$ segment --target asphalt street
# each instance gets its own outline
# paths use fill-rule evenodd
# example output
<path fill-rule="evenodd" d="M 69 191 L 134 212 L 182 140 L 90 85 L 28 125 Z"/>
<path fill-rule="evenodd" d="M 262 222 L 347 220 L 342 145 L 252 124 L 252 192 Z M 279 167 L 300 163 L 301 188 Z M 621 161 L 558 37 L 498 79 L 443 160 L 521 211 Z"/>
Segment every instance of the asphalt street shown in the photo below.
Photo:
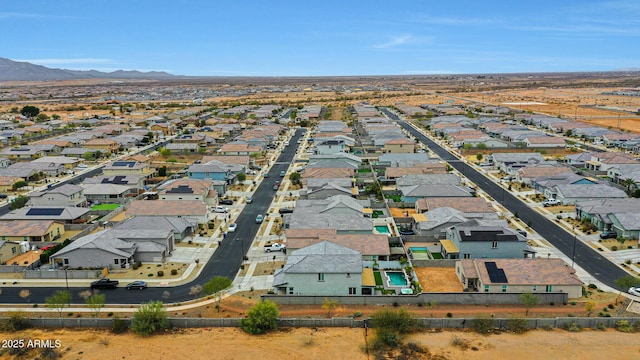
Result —
<path fill-rule="evenodd" d="M 123 287 L 103 291 L 106 296 L 106 304 L 138 304 L 152 300 L 161 300 L 166 303 L 180 302 L 196 298 L 191 289 L 198 285 L 203 285 L 211 278 L 217 276 L 225 276 L 233 279 L 238 271 L 260 226 L 255 221 L 257 214 L 266 214 L 275 194 L 273 187 L 276 181 L 282 181 L 279 175 L 280 171 L 286 171 L 293 160 L 298 147 L 297 140 L 303 136 L 306 130 L 298 129 L 290 140 L 290 145 L 285 148 L 269 171 L 269 177 L 263 180 L 254 193 L 252 205 L 248 203 L 235 221 L 238 225 L 238 229 L 233 233 L 228 234 L 208 262 L 199 266 L 205 266 L 196 279 L 190 283 L 178 286 L 156 287 L 151 287 L 144 290 L 127 290 Z M 55 290 L 64 290 L 66 287 L 23 287 L 9 283 L 3 283 L 1 288 L 0 303 L 20 304 L 25 303 L 44 303 L 45 298 L 50 296 Z M 73 298 L 72 303 L 84 304 L 84 300 L 79 297 L 79 293 L 90 288 L 70 287 Z M 28 289 L 31 294 L 27 299 L 19 296 L 19 292 L 24 289 Z"/>
<path fill-rule="evenodd" d="M 466 177 L 512 213 L 517 215 L 524 223 L 528 224 L 539 234 L 570 259 L 575 259 L 575 263 L 603 283 L 613 288 L 625 291 L 628 289 L 621 289 L 615 284 L 615 280 L 629 274 L 602 256 L 594 249 L 580 241 L 576 241 L 575 237 L 553 222 L 546 218 L 500 186 L 490 180 L 482 174 L 436 143 L 428 138 L 387 109 L 381 109 L 385 114 L 425 144 L 437 155 Z"/>

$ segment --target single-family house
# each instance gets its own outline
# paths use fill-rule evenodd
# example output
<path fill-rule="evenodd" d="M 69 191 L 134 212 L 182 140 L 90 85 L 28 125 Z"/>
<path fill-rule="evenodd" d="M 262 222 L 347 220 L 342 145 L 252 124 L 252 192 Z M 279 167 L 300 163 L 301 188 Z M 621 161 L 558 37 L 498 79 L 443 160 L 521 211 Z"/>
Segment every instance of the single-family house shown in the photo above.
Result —
<path fill-rule="evenodd" d="M 479 220 L 475 219 L 464 223 L 459 224 L 451 227 L 446 230 L 446 239 L 440 240 L 441 248 L 441 255 L 446 259 L 490 258 L 490 259 L 507 258 L 520 258 L 535 257 L 535 251 L 529 246 L 525 237 L 509 227 L 504 220 L 497 221 L 493 220 Z"/>
<path fill-rule="evenodd" d="M 65 232 L 64 228 L 64 224 L 51 220 L 13 220 L 11 221 L 0 221 L 0 239 L 4 241 L 11 241 L 20 242 L 24 241 L 35 242 L 51 242 L 56 240 L 62 236 Z M 1 258 L 5 261 L 9 259 Z"/>
<path fill-rule="evenodd" d="M 20 242 L 11 241 L 5 240 L 0 240 L 0 265 L 5 265 L 9 264 L 11 259 L 21 254 L 21 249 Z M 2 225 L 0 222 L 0 229 Z"/>
<path fill-rule="evenodd" d="M 92 204 L 124 204 L 130 197 L 138 194 L 137 190 L 125 185 L 112 184 L 108 183 L 100 183 L 98 184 L 84 184 L 83 186 L 85 195 L 88 202 Z"/>
<path fill-rule="evenodd" d="M 160 200 L 200 200 L 210 206 L 216 205 L 218 197 L 217 191 L 214 188 L 213 181 L 205 179 L 195 179 L 183 178 L 179 179 L 171 180 L 161 185 L 158 189 L 158 195 Z"/>
<path fill-rule="evenodd" d="M 173 216 L 182 217 L 191 222 L 201 224 L 205 224 L 208 220 L 207 205 L 200 200 L 133 200 L 130 204 L 125 213 L 127 218 L 137 216 Z"/>
<path fill-rule="evenodd" d="M 64 185 L 40 191 L 33 192 L 29 195 L 30 199 L 28 205 L 32 207 L 87 207 L 87 199 L 85 195 L 83 187 L 71 184 L 64 184 Z"/>

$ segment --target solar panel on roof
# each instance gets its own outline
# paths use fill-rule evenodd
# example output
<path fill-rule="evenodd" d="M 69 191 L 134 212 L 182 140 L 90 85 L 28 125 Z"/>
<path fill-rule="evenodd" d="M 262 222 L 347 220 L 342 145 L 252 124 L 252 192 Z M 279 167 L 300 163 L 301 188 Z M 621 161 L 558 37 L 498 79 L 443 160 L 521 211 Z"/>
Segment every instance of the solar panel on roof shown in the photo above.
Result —
<path fill-rule="evenodd" d="M 117 161 L 113 163 L 112 166 L 129 167 L 133 167 L 135 166 L 135 162 L 123 161 Z"/>
<path fill-rule="evenodd" d="M 508 283 L 508 281 L 503 269 L 497 267 L 496 263 L 494 262 L 485 262 L 485 266 L 487 270 L 489 276 L 492 283 Z"/>
<path fill-rule="evenodd" d="M 59 216 L 64 210 L 64 208 L 31 208 L 27 211 L 26 215 L 33 216 Z"/>
<path fill-rule="evenodd" d="M 193 193 L 193 190 L 187 185 L 180 185 L 177 187 L 173 188 L 169 190 L 167 190 L 167 193 Z"/>

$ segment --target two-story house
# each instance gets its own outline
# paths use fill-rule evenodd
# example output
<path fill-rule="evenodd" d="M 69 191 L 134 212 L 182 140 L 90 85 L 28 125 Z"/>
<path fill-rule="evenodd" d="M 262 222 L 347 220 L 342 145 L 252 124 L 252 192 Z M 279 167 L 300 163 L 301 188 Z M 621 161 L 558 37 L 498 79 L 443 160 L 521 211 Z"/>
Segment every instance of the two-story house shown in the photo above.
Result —
<path fill-rule="evenodd" d="M 471 221 L 453 226 L 446 230 L 446 239 L 440 240 L 441 248 L 441 255 L 446 259 L 492 258 L 490 259 L 507 258 L 522 258 L 535 257 L 535 252 L 527 243 L 527 239 L 516 231 L 511 229 L 504 221 L 484 220 L 471 220 Z"/>
<path fill-rule="evenodd" d="M 87 200 L 84 194 L 84 188 L 80 186 L 71 184 L 64 184 L 64 185 L 54 188 L 33 192 L 30 194 L 29 207 L 40 207 L 44 206 L 55 207 L 87 207 Z"/>

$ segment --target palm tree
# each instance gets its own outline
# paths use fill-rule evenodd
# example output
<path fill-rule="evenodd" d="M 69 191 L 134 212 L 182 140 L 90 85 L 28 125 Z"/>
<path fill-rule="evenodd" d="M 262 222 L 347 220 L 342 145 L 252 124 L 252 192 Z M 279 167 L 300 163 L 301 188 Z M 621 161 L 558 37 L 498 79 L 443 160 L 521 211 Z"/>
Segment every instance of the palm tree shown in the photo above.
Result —
<path fill-rule="evenodd" d="M 627 190 L 628 195 L 629 194 L 631 190 L 631 187 L 635 185 L 635 180 L 631 178 L 627 178 L 621 181 L 622 186 L 623 185 L 626 186 Z"/>

